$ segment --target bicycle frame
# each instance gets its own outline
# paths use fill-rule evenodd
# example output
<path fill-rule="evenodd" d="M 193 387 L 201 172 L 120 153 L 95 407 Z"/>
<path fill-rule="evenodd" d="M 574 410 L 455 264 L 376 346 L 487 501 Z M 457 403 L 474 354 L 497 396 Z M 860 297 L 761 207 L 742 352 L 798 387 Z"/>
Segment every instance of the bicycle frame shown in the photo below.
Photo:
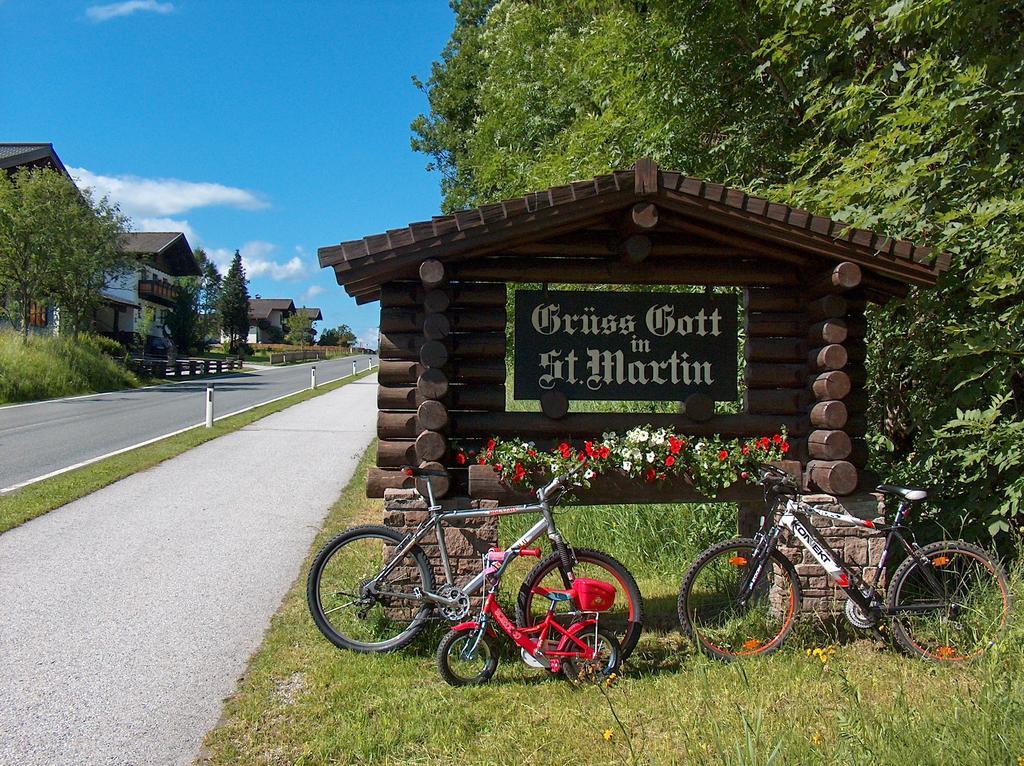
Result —
<path fill-rule="evenodd" d="M 749 597 L 760 578 L 771 550 L 775 548 L 783 528 L 787 529 L 811 555 L 847 597 L 866 613 L 879 610 L 887 614 L 895 613 L 882 607 L 883 600 L 877 589 L 881 574 L 888 562 L 894 540 L 898 540 L 908 554 L 920 561 L 915 539 L 913 546 L 901 533 L 908 528 L 903 523 L 910 508 L 910 503 L 900 502 L 892 525 L 878 524 L 871 520 L 824 510 L 790 497 L 785 500 L 784 510 L 777 523 L 764 535 L 765 549 L 755 557 L 758 562 L 747 583 L 741 590 L 740 598 L 744 600 Z M 848 571 L 848 566 L 821 536 L 809 521 L 810 515 L 819 515 L 841 523 L 874 530 L 881 534 L 887 534 L 887 538 L 875 570 L 873 582 L 868 583 L 855 572 Z M 936 593 L 941 593 L 941 585 L 929 568 L 922 566 L 922 570 Z M 943 605 L 939 603 L 934 605 L 918 605 L 913 611 L 930 611 Z"/>
<path fill-rule="evenodd" d="M 517 551 L 528 546 L 546 533 L 554 547 L 563 543 L 551 512 L 551 504 L 546 500 L 525 504 L 488 509 L 470 509 L 441 512 L 441 506 L 435 502 L 431 484 L 427 482 L 430 515 L 411 533 L 407 535 L 396 549 L 391 559 L 368 585 L 372 587 L 393 570 L 404 555 L 427 536 L 431 531 L 435 531 L 446 585 L 455 586 L 444 535 L 445 524 L 460 520 L 532 513 L 540 513 L 542 518 L 509 546 L 509 551 Z M 378 595 L 417 601 L 421 600 L 445 606 L 456 606 L 459 600 L 446 598 L 437 593 L 427 592 L 414 595 L 385 591 L 374 591 Z M 465 595 L 472 595 L 478 592 L 484 584 L 486 576 L 482 571 L 460 588 Z"/>

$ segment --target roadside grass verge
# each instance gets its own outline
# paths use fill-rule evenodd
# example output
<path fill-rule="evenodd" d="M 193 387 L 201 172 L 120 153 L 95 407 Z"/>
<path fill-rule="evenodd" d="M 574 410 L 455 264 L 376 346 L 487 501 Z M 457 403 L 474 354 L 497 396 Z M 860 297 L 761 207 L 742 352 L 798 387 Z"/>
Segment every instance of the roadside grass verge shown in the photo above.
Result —
<path fill-rule="evenodd" d="M 353 381 L 366 377 L 369 371 L 319 385 L 317 389 L 298 392 L 288 397 L 218 421 L 209 429 L 201 426 L 177 435 L 28 486 L 7 495 L 0 496 L 0 534 L 28 521 L 130 475 L 149 468 L 210 440 L 237 430 L 257 420 L 291 406 L 331 391 Z"/>
<path fill-rule="evenodd" d="M 0 335 L 0 404 L 5 404 L 137 387 L 140 380 L 123 365 L 124 349 L 117 342 L 98 336 L 83 334 L 76 339 L 62 336 L 30 336 L 26 339 L 14 332 L 2 331 Z"/>
<path fill-rule="evenodd" d="M 425 634 L 404 651 L 386 655 L 363 655 L 337 650 L 318 633 L 305 607 L 305 575 L 313 554 L 330 536 L 355 523 L 380 523 L 380 501 L 363 498 L 365 475 L 374 451 L 372 446 L 333 509 L 233 697 L 227 701 L 220 724 L 207 735 L 201 764 L 432 764 L 436 763 L 683 764 L 1017 764 L 1024 750 L 1024 626 L 1018 614 L 998 650 L 971 664 L 938 667 L 858 639 L 843 639 L 817 631 L 804 631 L 780 653 L 765 659 L 722 664 L 694 653 L 672 624 L 647 632 L 621 678 L 609 688 L 574 685 L 526 668 L 507 651 L 493 681 L 485 687 L 453 689 L 440 680 L 432 659 L 440 633 Z M 675 562 L 689 552 L 644 557 L 653 544 L 601 545 L 628 562 L 650 602 L 673 603 L 682 571 Z M 559 523 L 574 544 L 598 544 L 584 535 L 593 515 L 611 520 L 611 513 L 580 508 L 567 511 Z M 649 508 L 644 525 L 699 526 L 696 521 Z M 618 507 L 615 514 L 630 534 L 647 534 L 630 519 L 631 509 Z M 826 662 L 805 653 L 814 646 L 835 646 Z M 1019 604 L 1024 590 L 1019 569 L 1013 579 Z M 679 534 L 665 548 L 690 546 Z"/>

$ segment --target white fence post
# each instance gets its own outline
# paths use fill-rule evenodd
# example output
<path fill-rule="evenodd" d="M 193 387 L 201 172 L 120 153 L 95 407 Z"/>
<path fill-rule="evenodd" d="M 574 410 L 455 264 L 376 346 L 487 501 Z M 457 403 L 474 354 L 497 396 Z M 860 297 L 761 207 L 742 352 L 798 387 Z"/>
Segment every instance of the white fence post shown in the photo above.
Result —
<path fill-rule="evenodd" d="M 317 389 L 317 381 L 316 366 L 315 364 L 311 366 L 311 389 Z"/>
<path fill-rule="evenodd" d="M 212 428 L 214 423 L 214 384 L 209 384 L 206 389 L 206 417 L 205 424 L 206 428 Z"/>
<path fill-rule="evenodd" d="M 356 375 L 356 370 L 357 364 L 356 360 L 353 360 L 352 365 L 352 375 Z"/>

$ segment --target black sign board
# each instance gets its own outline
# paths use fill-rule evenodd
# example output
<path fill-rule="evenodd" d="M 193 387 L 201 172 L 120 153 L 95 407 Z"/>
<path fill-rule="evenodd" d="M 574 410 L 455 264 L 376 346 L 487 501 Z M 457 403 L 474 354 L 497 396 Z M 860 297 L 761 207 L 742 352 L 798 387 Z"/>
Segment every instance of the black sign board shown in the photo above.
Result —
<path fill-rule="evenodd" d="M 683 400 L 692 393 L 702 393 L 715 400 L 730 401 L 737 398 L 737 297 L 733 294 L 692 294 L 603 291 L 549 291 L 519 290 L 515 297 L 515 350 L 514 395 L 516 399 L 539 399 L 544 392 L 557 389 L 571 400 Z"/>

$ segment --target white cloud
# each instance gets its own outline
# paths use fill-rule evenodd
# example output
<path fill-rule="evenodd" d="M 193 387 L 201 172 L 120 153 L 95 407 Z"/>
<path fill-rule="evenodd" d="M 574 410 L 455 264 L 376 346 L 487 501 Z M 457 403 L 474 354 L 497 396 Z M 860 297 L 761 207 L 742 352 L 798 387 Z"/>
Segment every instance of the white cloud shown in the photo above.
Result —
<path fill-rule="evenodd" d="M 314 299 L 325 292 L 325 290 L 322 286 L 316 285 L 310 285 L 302 294 L 301 301 L 307 305 Z"/>
<path fill-rule="evenodd" d="M 183 219 L 161 218 L 143 218 L 133 221 L 135 231 L 145 232 L 183 232 L 193 249 L 199 246 L 200 239 L 188 221 Z"/>
<path fill-rule="evenodd" d="M 137 12 L 150 12 L 160 14 L 168 14 L 174 11 L 174 4 L 170 2 L 159 2 L 155 0 L 127 0 L 122 2 L 91 6 L 86 9 L 86 17 L 95 22 L 102 22 L 118 17 L 131 15 Z"/>
<path fill-rule="evenodd" d="M 144 178 L 131 175 L 109 176 L 93 173 L 85 168 L 68 168 L 80 187 L 92 188 L 98 197 L 105 196 L 120 205 L 122 212 L 132 217 L 145 217 L 177 215 L 196 208 L 224 206 L 247 210 L 255 210 L 268 207 L 268 203 L 255 193 L 244 189 L 208 182 L 194 182 L 170 178 Z"/>
<path fill-rule="evenodd" d="M 251 279 L 263 277 L 276 281 L 288 281 L 300 279 L 308 275 L 307 266 L 298 255 L 286 261 L 273 260 L 272 256 L 277 252 L 277 246 L 268 242 L 256 240 L 245 243 L 239 250 L 247 278 Z M 235 252 L 224 247 L 207 250 L 208 255 L 218 267 L 221 272 L 226 272 Z"/>
<path fill-rule="evenodd" d="M 363 330 L 357 333 L 356 345 L 365 348 L 377 349 L 379 340 L 379 327 L 371 327 Z"/>

